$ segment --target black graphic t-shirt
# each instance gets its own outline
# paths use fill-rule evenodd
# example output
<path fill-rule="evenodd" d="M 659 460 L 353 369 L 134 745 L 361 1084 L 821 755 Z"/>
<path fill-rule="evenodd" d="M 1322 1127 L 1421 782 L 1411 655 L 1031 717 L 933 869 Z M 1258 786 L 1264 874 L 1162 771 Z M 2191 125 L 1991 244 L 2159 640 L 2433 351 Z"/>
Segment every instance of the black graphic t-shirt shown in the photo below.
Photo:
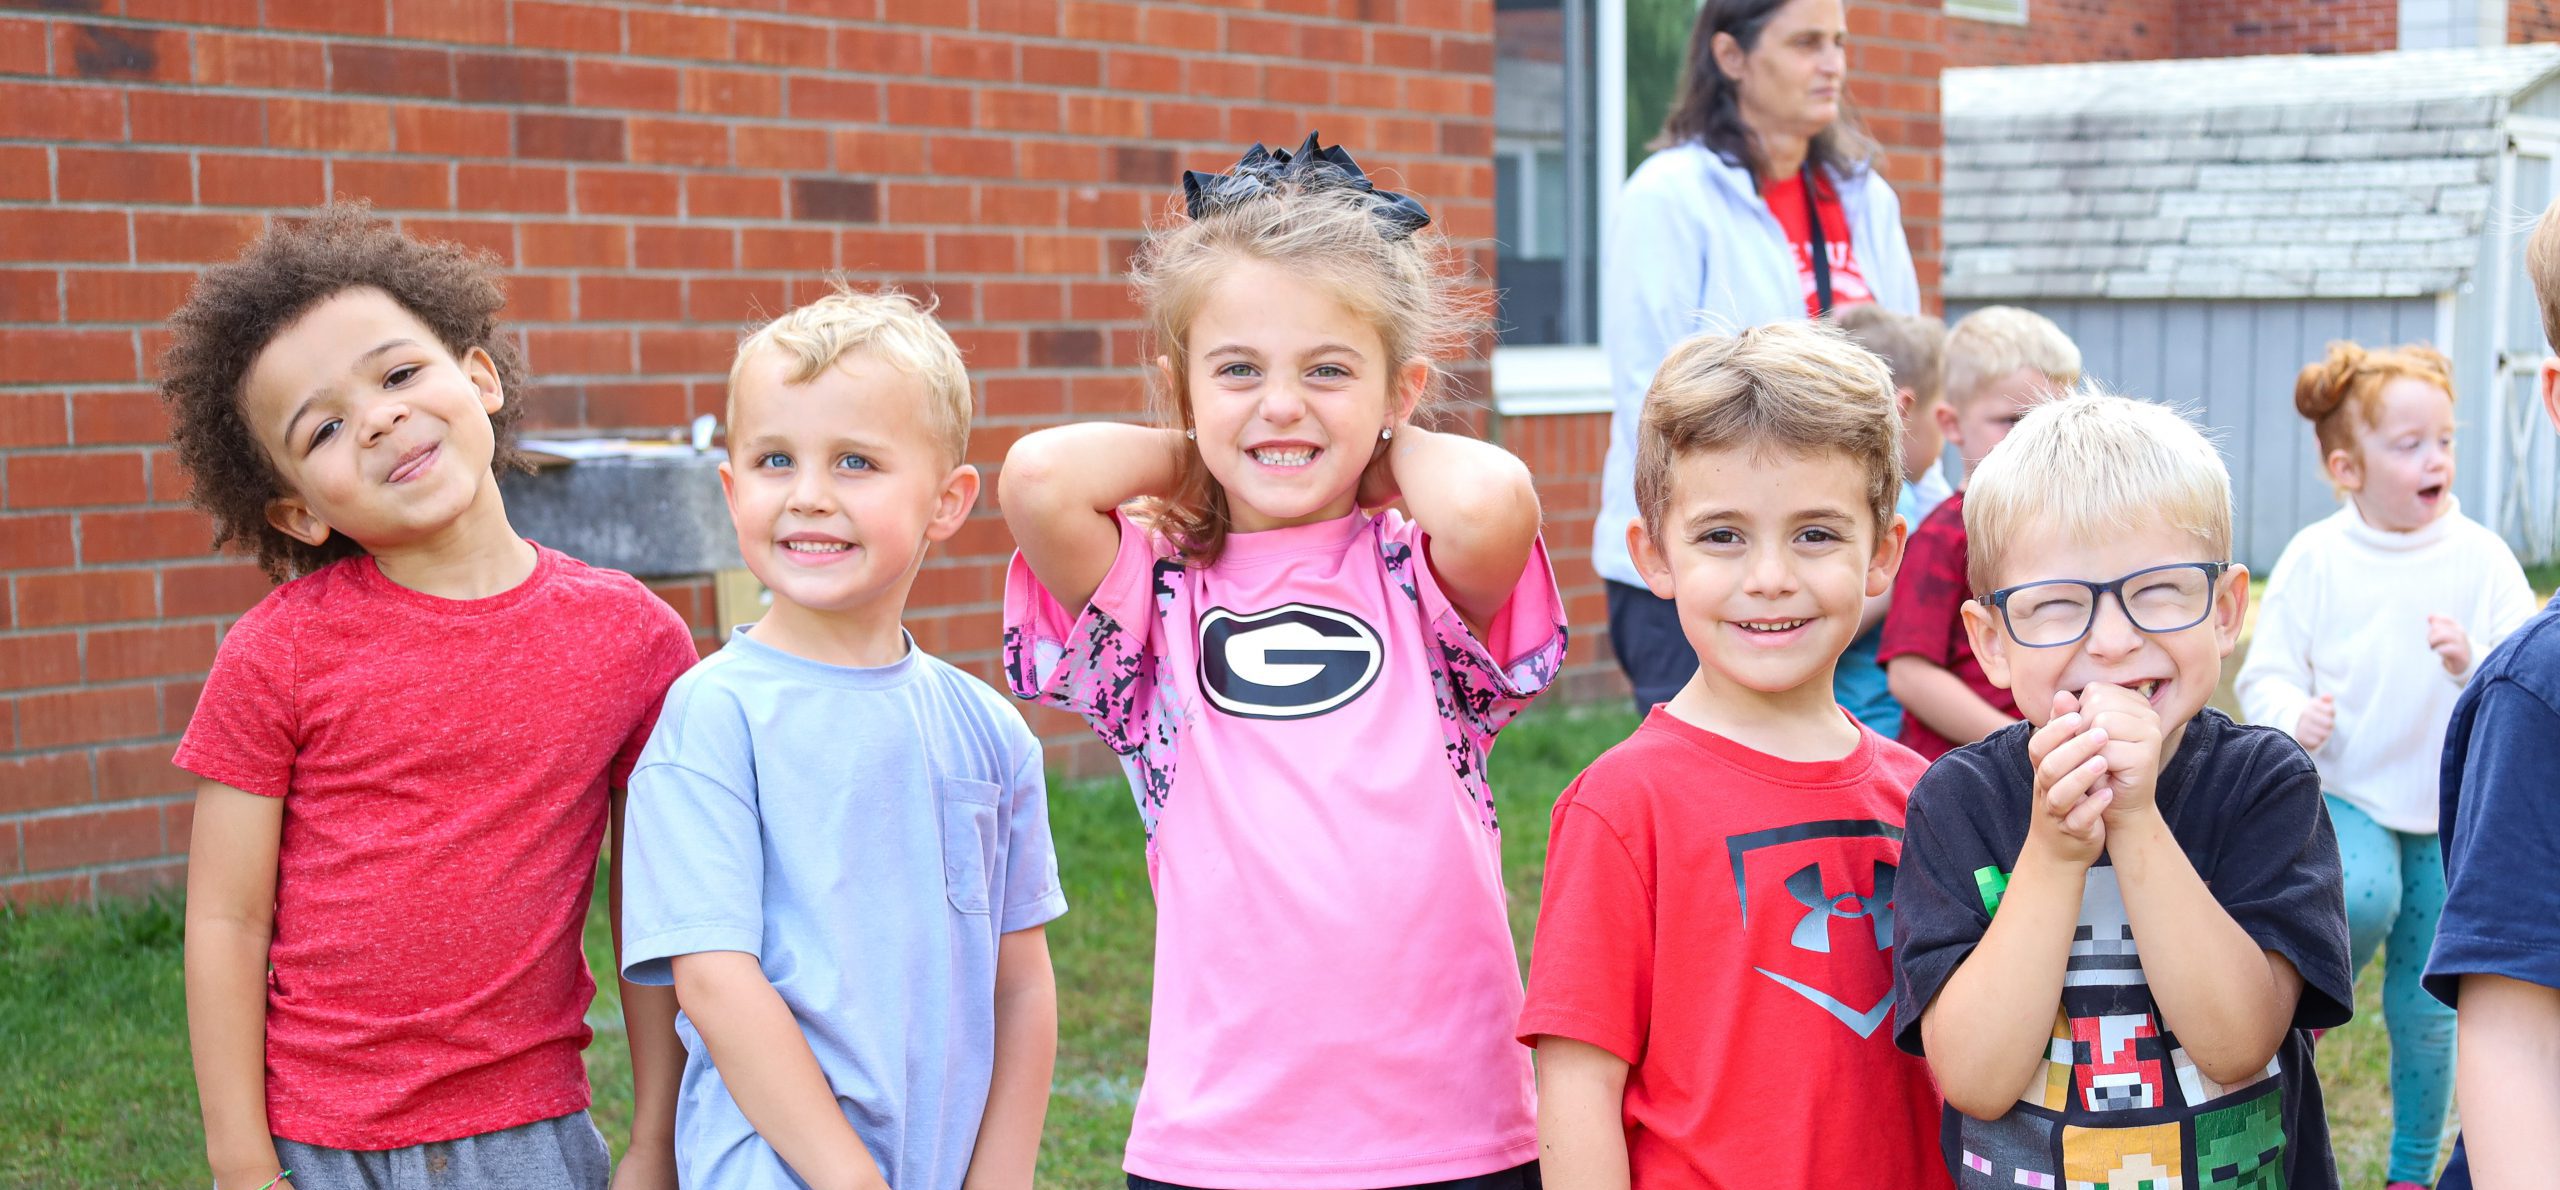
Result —
<path fill-rule="evenodd" d="M 1951 1173 L 1962 1188 L 2150 1186 L 2183 1190 L 2322 1190 L 2338 1186 L 2308 1030 L 2341 1025 L 2351 1016 L 2352 989 L 2338 852 L 2313 766 L 2289 736 L 2205 709 L 2191 723 L 2159 782 L 2158 805 L 2181 848 L 2226 912 L 2261 946 L 2288 959 L 2305 981 L 2291 1031 L 2267 1069 L 2234 1085 L 2217 1084 L 2189 1059 L 2153 999 L 2112 866 L 2103 859 L 2089 869 L 2048 1055 L 2007 1115 L 1989 1123 L 1946 1108 L 1940 1138 Z M 1920 780 L 1911 799 L 1898 900 L 1896 1041 L 1909 1052 L 1922 1053 L 1921 1014 L 1983 937 L 2028 834 L 2033 784 L 2026 747 L 2031 725 L 2019 724 L 1946 755 Z"/>

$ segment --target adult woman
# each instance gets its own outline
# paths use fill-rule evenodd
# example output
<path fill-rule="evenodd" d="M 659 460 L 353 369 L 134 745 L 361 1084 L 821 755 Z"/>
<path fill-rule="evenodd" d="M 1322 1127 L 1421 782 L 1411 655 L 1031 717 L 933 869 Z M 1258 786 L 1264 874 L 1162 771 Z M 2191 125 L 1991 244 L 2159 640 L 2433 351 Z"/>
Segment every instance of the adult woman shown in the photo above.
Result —
<path fill-rule="evenodd" d="M 1786 319 L 1813 317 L 1835 306 L 1868 300 L 1905 313 L 1918 310 L 1918 287 L 1894 192 L 1870 165 L 1875 148 L 1844 105 L 1846 23 L 1841 0 L 1706 0 L 1692 32 L 1680 86 L 1651 155 L 1624 184 L 1608 244 L 1603 325 L 1615 404 L 1592 560 L 1607 585 L 1610 635 L 1642 709 L 1672 697 L 1697 668 L 1672 603 L 1649 592 L 1630 559 L 1626 533 L 1635 515 L 1633 480 L 1636 430 L 1643 396 L 1656 367 L 1677 341 L 1705 329 L 1733 330 Z"/>

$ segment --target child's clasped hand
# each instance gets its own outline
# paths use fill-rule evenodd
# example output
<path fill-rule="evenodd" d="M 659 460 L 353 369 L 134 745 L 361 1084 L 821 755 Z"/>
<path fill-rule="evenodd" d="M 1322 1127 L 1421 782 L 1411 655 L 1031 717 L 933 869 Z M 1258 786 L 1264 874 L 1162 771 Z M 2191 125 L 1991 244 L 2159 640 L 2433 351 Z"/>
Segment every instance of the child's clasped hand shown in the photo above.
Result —
<path fill-rule="evenodd" d="M 2457 621 L 2444 615 L 2432 614 L 2428 616 L 2427 642 L 2449 674 L 2459 677 L 2468 671 L 2472 658 L 2468 635 Z"/>
<path fill-rule="evenodd" d="M 2121 686 L 2095 682 L 2078 695 L 2063 691 L 2055 694 L 2052 718 L 2030 736 L 2028 750 L 2035 772 L 2036 814 L 2029 838 L 2056 857 L 2082 866 L 2094 862 L 2103 851 L 2109 823 L 2150 808 L 2159 774 L 2162 733 L 2158 713 L 2138 693 Z"/>

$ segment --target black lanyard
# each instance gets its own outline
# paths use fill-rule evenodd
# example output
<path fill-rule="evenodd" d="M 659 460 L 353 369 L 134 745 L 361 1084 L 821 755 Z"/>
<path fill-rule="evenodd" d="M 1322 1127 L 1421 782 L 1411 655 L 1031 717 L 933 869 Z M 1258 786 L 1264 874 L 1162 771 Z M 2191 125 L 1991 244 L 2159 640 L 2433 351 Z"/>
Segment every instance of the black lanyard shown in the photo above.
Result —
<path fill-rule="evenodd" d="M 1810 230 L 1810 254 L 1815 283 L 1818 316 L 1829 314 L 1833 308 L 1833 295 L 1825 234 L 1812 166 L 1809 159 L 1800 173 L 1804 205 Z"/>

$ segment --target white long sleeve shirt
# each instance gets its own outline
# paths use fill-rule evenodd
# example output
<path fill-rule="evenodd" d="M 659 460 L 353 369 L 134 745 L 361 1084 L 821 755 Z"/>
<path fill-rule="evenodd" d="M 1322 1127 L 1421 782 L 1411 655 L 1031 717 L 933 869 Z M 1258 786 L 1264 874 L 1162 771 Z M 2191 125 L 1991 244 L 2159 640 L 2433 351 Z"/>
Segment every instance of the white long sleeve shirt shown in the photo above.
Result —
<path fill-rule="evenodd" d="M 2335 699 L 2335 726 L 2329 738 L 2310 754 L 2327 789 L 2394 831 L 2428 835 L 2437 832 L 2439 766 L 2450 712 L 2469 673 L 2450 675 L 2428 643 L 2428 615 L 2444 615 L 2460 623 L 2470 638 L 2472 668 L 2537 609 L 2534 595 L 2512 551 L 2494 532 L 2463 515 L 2457 503 L 2426 528 L 2403 534 L 2368 525 L 2351 503 L 2298 532 L 2278 559 L 2258 611 L 2252 641 L 2236 682 L 2246 719 L 2295 733 L 2305 704 L 2323 693 Z"/>
<path fill-rule="evenodd" d="M 1637 512 L 1633 479 L 1641 407 L 1654 373 L 1676 344 L 1704 330 L 1725 333 L 1806 317 L 1805 291 L 1789 240 L 1745 167 L 1725 160 L 1700 142 L 1657 150 L 1624 183 L 1609 229 L 1602 276 L 1602 338 L 1610 370 L 1613 411 L 1591 553 L 1592 568 L 1605 579 L 1642 586 L 1625 539 Z M 1850 229 L 1852 251 L 1878 305 L 1903 313 L 1919 312 L 1921 294 L 1896 195 L 1877 169 L 1829 173 Z"/>

